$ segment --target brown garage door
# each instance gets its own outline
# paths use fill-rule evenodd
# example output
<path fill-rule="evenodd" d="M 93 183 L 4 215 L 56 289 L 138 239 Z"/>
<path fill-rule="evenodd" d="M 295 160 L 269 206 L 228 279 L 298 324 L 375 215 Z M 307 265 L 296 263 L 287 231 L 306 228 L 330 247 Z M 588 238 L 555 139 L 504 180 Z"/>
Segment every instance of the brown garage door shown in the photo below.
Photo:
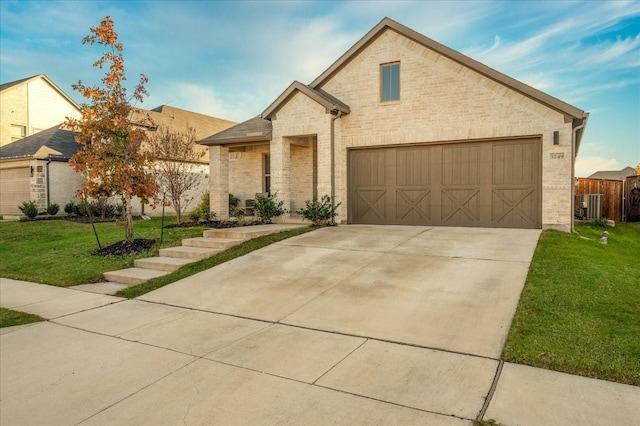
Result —
<path fill-rule="evenodd" d="M 540 156 L 541 146 L 539 138 L 518 140 L 385 148 L 355 149 L 349 151 L 349 183 L 348 214 L 350 223 L 501 227 L 510 228 L 541 228 L 541 169 Z"/>
<path fill-rule="evenodd" d="M 21 167 L 5 169 L 0 169 L 0 214 L 9 215 L 22 214 L 18 208 L 24 201 L 29 201 L 30 197 L 30 168 L 28 167 Z"/>

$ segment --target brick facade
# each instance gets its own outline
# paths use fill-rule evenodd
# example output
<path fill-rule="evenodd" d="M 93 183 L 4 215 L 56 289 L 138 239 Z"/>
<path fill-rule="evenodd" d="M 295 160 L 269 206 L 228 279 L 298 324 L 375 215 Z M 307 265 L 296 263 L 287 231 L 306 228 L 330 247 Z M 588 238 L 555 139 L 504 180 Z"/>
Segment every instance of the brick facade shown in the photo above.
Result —
<path fill-rule="evenodd" d="M 285 200 L 285 206 L 298 208 L 314 195 L 331 194 L 331 130 L 334 119 L 335 169 L 335 187 L 336 202 L 340 202 L 338 221 L 345 222 L 349 206 L 347 196 L 347 164 L 348 150 L 353 148 L 418 144 L 436 144 L 452 142 L 471 142 L 528 137 L 541 139 L 542 175 L 541 179 L 542 227 L 570 231 L 572 224 L 572 209 L 573 119 L 578 118 L 540 101 L 529 93 L 522 92 L 444 55 L 388 27 L 354 53 L 350 58 L 323 80 L 314 82 L 313 89 L 329 94 L 349 106 L 350 112 L 340 117 L 329 113 L 326 107 L 300 91 L 285 99 L 275 112 L 270 114 L 273 132 L 270 147 L 272 175 L 272 192 L 278 191 L 278 198 Z M 400 63 L 400 100 L 384 103 L 380 102 L 380 66 L 388 63 Z M 233 177 L 246 176 L 248 181 L 250 172 L 235 170 Z M 256 166 L 248 161 L 241 165 L 248 168 Z M 554 145 L 554 132 L 559 134 L 558 144 Z M 242 167 L 238 161 L 233 169 Z"/>

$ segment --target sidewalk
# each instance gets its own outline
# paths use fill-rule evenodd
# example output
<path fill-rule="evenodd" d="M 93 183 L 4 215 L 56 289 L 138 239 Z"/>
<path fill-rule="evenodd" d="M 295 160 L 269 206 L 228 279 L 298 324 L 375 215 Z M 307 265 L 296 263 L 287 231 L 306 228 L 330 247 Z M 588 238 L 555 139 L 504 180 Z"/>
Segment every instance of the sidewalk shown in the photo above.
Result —
<path fill-rule="evenodd" d="M 483 406 L 470 380 L 479 380 L 450 360 L 461 359 L 464 365 L 496 361 L 438 351 L 194 310 L 140 300 L 132 300 L 1 278 L 0 283 L 0 306 L 43 316 L 46 322 L 3 329 L 0 343 L 1 380 L 0 424 L 200 424 L 205 423 L 228 424 L 470 424 L 477 410 L 463 407 Z M 483 418 L 509 425 L 640 425 L 640 388 L 519 365 L 504 363 Z M 433 412 L 419 406 L 439 401 L 453 401 L 458 405 Z M 363 364 L 362 359 L 369 359 L 366 376 L 347 381 Z M 380 373 L 387 369 L 378 356 L 383 355 L 391 362 L 388 376 Z M 454 416 L 443 412 L 469 413 Z M 445 365 L 436 363 L 439 358 L 447 361 Z"/>

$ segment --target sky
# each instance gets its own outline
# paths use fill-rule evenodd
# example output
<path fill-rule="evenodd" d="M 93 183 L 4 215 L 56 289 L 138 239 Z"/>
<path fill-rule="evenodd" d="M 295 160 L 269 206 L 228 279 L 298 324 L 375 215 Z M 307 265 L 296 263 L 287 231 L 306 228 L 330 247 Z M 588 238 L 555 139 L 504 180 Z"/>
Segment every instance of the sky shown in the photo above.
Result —
<path fill-rule="evenodd" d="M 167 1 L 20 1 L 0 0 L 0 84 L 43 73 L 78 103 L 85 101 L 71 86 L 80 80 L 87 85 L 99 84 L 104 73 L 91 67 L 102 54 L 101 46 L 81 45 L 82 38 L 107 15 L 111 16 L 124 49 L 125 66 L 131 93 L 140 73 L 147 75 L 149 96 L 139 107 L 150 109 L 164 104 L 237 122 L 245 121 L 263 112 L 294 80 L 309 84 L 381 20 L 386 16 L 428 37 L 523 82 L 590 113 L 576 164 L 576 176 L 585 177 L 599 170 L 617 170 L 640 163 L 640 1 L 459 1 Z"/>

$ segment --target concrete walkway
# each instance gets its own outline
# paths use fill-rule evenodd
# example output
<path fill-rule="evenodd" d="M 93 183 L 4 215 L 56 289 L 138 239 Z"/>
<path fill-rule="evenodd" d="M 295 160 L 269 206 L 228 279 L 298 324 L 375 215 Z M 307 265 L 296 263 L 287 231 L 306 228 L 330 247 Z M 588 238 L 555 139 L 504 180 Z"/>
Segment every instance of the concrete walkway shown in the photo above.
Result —
<path fill-rule="evenodd" d="M 474 418 L 492 418 L 507 425 L 640 424 L 640 388 L 502 362 L 498 360 L 540 231 L 412 227 L 343 226 L 315 231 L 273 245 L 132 300 L 0 278 L 0 306 L 45 316 L 47 322 L 4 329 L 0 338 L 0 424 L 469 424 Z"/>

